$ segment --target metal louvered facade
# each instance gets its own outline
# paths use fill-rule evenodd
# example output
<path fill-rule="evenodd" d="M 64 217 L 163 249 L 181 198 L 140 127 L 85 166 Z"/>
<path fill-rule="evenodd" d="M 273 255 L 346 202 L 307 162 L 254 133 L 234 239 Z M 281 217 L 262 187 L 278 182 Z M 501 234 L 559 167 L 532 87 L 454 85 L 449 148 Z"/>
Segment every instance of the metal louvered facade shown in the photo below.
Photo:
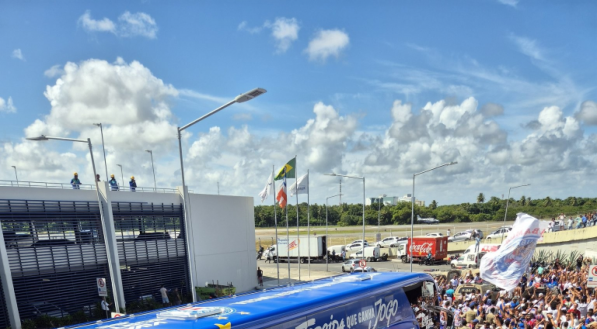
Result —
<path fill-rule="evenodd" d="M 3 287 L 0 277 L 0 328 L 6 328 L 10 326 L 10 322 L 9 322 L 7 309 L 6 302 L 4 298 L 4 294 Z"/>
<path fill-rule="evenodd" d="M 56 201 L 0 200 L 0 217 L 19 313 L 22 320 L 33 318 L 40 314 L 58 317 L 81 311 L 90 314 L 100 300 L 97 292 L 96 278 L 107 279 L 108 293 L 112 296 L 110 275 L 98 203 L 89 201 Z M 179 288 L 183 294 L 189 291 L 187 262 L 186 258 L 181 205 L 156 205 L 144 203 L 120 203 L 112 203 L 117 246 L 124 292 L 127 303 L 152 295 L 158 302 L 160 284 L 164 284 L 168 289 Z M 5 302 L 3 293 L 0 299 L 0 329 L 8 326 Z"/>
<path fill-rule="evenodd" d="M 188 269 L 186 257 L 182 205 L 175 204 L 114 203 L 112 205 L 124 293 L 127 303 L 147 299 L 150 295 L 156 301 L 161 302 L 159 291 L 161 285 L 173 290 L 177 288 L 182 293 L 189 293 Z"/>

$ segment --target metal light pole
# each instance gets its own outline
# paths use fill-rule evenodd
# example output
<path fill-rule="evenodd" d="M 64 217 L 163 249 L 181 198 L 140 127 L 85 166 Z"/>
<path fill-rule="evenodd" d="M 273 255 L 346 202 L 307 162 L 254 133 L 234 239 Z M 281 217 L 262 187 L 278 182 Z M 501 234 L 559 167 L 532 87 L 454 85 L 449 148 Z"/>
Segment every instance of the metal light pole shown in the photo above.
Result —
<path fill-rule="evenodd" d="M 509 189 L 507 201 L 505 212 L 504 221 L 504 226 L 506 220 L 508 208 L 509 203 L 510 195 L 511 190 L 514 189 L 527 186 L 530 186 L 530 184 L 525 184 L 523 185 L 522 185 L 511 187 Z M 501 241 L 503 242 L 504 237 L 504 233 L 502 233 L 502 237 Z"/>
<path fill-rule="evenodd" d="M 380 234 L 380 212 L 381 206 L 380 206 L 383 199 L 383 198 L 387 196 L 388 195 L 384 194 L 382 196 L 381 194 L 378 200 L 378 234 Z M 381 236 L 380 237 L 381 239 Z"/>
<path fill-rule="evenodd" d="M 116 165 L 119 166 L 121 171 L 121 176 L 122 182 L 121 180 L 122 184 L 124 184 L 123 171 L 122 165 L 118 164 Z"/>
<path fill-rule="evenodd" d="M 17 187 L 19 184 L 18 176 L 17 174 L 17 170 L 16 166 L 12 166 L 10 167 L 14 168 L 16 181 L 17 183 Z"/>
<path fill-rule="evenodd" d="M 413 259 L 412 254 L 412 250 L 414 231 L 414 216 L 415 194 L 415 177 L 433 170 L 438 169 L 443 167 L 457 164 L 459 162 L 449 162 L 421 172 L 414 174 L 413 175 L 413 185 L 411 203 L 412 203 L 411 216 L 411 227 L 410 246 L 410 250 L 411 254 L 409 258 L 410 258 L 410 272 L 412 272 L 412 261 Z"/>
<path fill-rule="evenodd" d="M 329 243 L 328 230 L 328 201 L 329 199 L 337 196 L 341 196 L 341 194 L 337 194 L 333 196 L 331 196 L 326 198 L 326 252 L 326 271 L 329 271 L 328 267 L 329 259 L 328 254 L 327 247 Z"/>
<path fill-rule="evenodd" d="M 121 291 L 122 283 L 120 272 L 120 268 L 116 268 L 113 265 L 114 256 L 110 251 L 110 246 L 114 246 L 110 241 L 107 233 L 108 227 L 103 210 L 102 202 L 100 194 L 99 187 L 96 177 L 96 171 L 92 148 L 92 144 L 90 139 L 85 140 L 81 139 L 76 139 L 57 137 L 51 137 L 42 135 L 38 137 L 27 138 L 27 140 L 38 141 L 43 141 L 54 140 L 76 142 L 87 143 L 89 148 L 90 155 L 93 171 L 93 180 L 95 183 L 96 193 L 98 200 L 98 206 L 100 213 L 100 217 L 104 232 L 104 242 L 107 250 L 106 254 L 111 275 L 112 280 L 112 288 L 114 295 L 114 301 L 115 309 L 118 310 L 125 308 L 123 291 Z M 117 256 L 117 250 L 111 250 L 115 252 Z"/>
<path fill-rule="evenodd" d="M 106 177 L 106 181 L 108 181 L 107 161 L 106 156 L 106 155 L 103 132 L 103 127 L 102 123 L 94 123 L 93 125 L 100 127 L 102 142 L 102 146 L 104 158 L 105 170 Z M 94 176 L 94 180 L 96 180 L 95 178 Z"/>
<path fill-rule="evenodd" d="M 152 150 L 146 150 L 146 152 L 150 153 L 151 156 L 152 168 L 154 180 L 154 192 L 157 192 L 157 187 L 155 173 L 154 165 L 153 156 Z"/>
<path fill-rule="evenodd" d="M 194 268 L 195 270 L 193 255 L 191 251 L 191 245 L 193 242 L 190 236 L 189 226 L 190 218 L 188 211 L 187 203 L 188 199 L 184 173 L 182 146 L 181 135 L 182 131 L 203 120 L 218 112 L 235 103 L 240 103 L 248 101 L 262 94 L 266 93 L 266 90 L 261 88 L 256 88 L 246 93 L 241 94 L 234 99 L 210 112 L 193 121 L 182 127 L 177 127 L 177 135 L 178 139 L 182 181 L 183 199 L 183 209 L 185 217 L 184 223 L 185 225 L 187 255 L 189 264 L 189 276 L 191 288 L 191 291 L 193 302 L 197 302 L 197 297 L 194 282 Z"/>
<path fill-rule="evenodd" d="M 357 179 L 361 179 L 363 182 L 363 211 L 362 215 L 363 225 L 363 230 L 362 249 L 362 259 L 365 259 L 365 251 L 364 253 L 365 245 L 365 198 L 366 200 L 365 193 L 365 177 L 353 176 L 344 175 L 333 173 L 325 174 L 325 175 L 332 176 L 350 178 Z"/>

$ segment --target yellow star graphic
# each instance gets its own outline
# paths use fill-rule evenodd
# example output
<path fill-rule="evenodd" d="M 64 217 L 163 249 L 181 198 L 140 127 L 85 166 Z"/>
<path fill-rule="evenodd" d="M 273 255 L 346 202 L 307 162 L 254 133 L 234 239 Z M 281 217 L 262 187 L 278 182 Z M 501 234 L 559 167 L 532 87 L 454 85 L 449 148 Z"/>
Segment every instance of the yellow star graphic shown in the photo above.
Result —
<path fill-rule="evenodd" d="M 229 321 L 227 324 L 221 325 L 223 324 L 216 324 L 218 323 L 214 324 L 219 327 L 221 329 L 231 329 L 231 324 Z"/>

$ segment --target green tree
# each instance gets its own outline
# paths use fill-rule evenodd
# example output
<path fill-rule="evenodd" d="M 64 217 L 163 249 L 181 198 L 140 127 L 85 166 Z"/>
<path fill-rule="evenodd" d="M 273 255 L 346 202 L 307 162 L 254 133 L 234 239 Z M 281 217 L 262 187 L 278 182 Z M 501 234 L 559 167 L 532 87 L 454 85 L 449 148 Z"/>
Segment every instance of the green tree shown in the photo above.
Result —
<path fill-rule="evenodd" d="M 429 208 L 433 210 L 435 210 L 436 209 L 438 205 L 436 201 L 437 200 L 433 200 L 429 205 Z"/>
<path fill-rule="evenodd" d="M 522 206 L 525 206 L 526 204 L 526 197 L 523 195 L 519 201 Z"/>
<path fill-rule="evenodd" d="M 484 195 L 483 193 L 479 193 L 479 195 L 477 197 L 477 203 L 484 203 L 485 199 Z"/>

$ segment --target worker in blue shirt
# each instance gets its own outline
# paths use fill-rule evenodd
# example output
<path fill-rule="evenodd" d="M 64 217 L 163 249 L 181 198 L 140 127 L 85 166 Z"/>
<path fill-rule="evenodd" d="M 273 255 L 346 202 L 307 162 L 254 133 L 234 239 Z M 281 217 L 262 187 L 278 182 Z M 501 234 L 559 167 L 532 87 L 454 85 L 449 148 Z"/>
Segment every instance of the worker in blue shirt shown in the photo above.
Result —
<path fill-rule="evenodd" d="M 118 191 L 118 184 L 115 178 L 113 173 L 110 177 L 112 178 L 109 181 L 110 186 L 112 191 Z"/>
<path fill-rule="evenodd" d="M 76 171 L 72 180 L 71 178 L 70 184 L 71 184 L 73 189 L 80 189 L 81 182 L 80 181 L 78 178 L 78 175 Z"/>
<path fill-rule="evenodd" d="M 131 192 L 135 192 L 137 187 L 136 180 L 135 182 L 135 177 L 133 176 L 131 176 L 131 179 L 129 183 L 130 189 Z"/>

